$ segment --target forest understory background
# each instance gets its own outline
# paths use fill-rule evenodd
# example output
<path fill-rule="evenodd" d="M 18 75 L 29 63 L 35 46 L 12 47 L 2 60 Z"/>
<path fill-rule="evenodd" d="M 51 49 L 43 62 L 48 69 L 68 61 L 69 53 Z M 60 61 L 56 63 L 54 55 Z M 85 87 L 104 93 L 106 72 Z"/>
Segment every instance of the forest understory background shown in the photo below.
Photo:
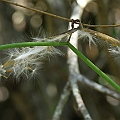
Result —
<path fill-rule="evenodd" d="M 65 85 L 68 80 L 69 75 L 69 71 L 67 61 L 67 47 L 56 47 L 64 53 L 64 56 L 51 57 L 50 60 L 46 60 L 43 68 L 39 70 L 39 74 L 31 80 L 27 80 L 22 77 L 18 80 L 11 76 L 9 79 L 1 78 L 0 91 L 0 120 L 43 120 L 43 119 L 47 120 L 51 119 L 53 115 L 61 94 Z M 68 22 L 61 20 L 45 15 L 37 13 L 15 6 L 5 3 L 0 1 L 0 44 L 5 44 L 15 42 L 32 41 L 31 37 L 38 37 L 51 36 L 56 35 L 62 33 L 68 29 Z M 83 84 L 78 84 L 80 89 L 83 100 L 93 120 L 120 120 L 120 102 L 117 100 L 109 96 L 92 89 L 87 86 Z M 120 0 L 96 0 L 94 1 L 90 1 L 87 5 L 80 3 L 81 7 L 83 10 L 82 17 L 80 18 L 82 23 L 98 25 L 101 24 L 120 24 Z M 81 52 L 103 71 L 112 77 L 117 81 L 114 81 L 120 85 L 120 62 L 117 62 L 109 53 L 106 46 L 100 43 L 98 49 L 95 45 L 91 45 L 91 50 L 88 43 L 83 41 L 78 41 L 78 47 Z M 76 4 L 76 0 L 14 0 L 14 2 L 20 4 L 52 13 L 63 17 L 70 18 L 72 10 Z M 60 120 L 84 120 L 82 114 L 78 111 L 75 99 L 71 94 L 66 104 L 61 117 Z M 79 67 L 80 73 L 89 79 L 93 81 L 101 84 L 111 88 L 108 84 L 103 81 L 96 73 L 83 62 L 79 58 Z M 89 28 L 95 30 L 96 30 L 111 36 L 118 39 L 120 38 L 120 28 L 119 27 L 115 28 Z M 1 58 L 5 57 L 4 52 L 6 51 L 0 51 L 1 62 L 6 60 Z M 88 0 L 81 0 L 86 1 Z"/>

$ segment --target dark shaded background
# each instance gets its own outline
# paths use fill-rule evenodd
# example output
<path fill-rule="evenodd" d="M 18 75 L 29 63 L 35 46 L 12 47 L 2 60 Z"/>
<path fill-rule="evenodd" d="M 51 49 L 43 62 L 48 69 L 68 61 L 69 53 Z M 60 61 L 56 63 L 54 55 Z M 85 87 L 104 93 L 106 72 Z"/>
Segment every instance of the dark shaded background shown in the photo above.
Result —
<path fill-rule="evenodd" d="M 65 56 L 59 56 L 55 58 L 51 58 L 51 61 L 46 61 L 43 69 L 38 72 L 41 73 L 37 75 L 37 77 L 30 81 L 23 78 L 18 80 L 12 77 L 12 76 L 8 79 L 1 78 L 0 93 L 0 120 L 43 120 L 43 119 L 47 120 L 51 119 L 63 88 L 63 87 L 68 79 L 69 72 L 66 61 L 67 61 L 67 47 L 57 47 L 62 50 Z M 49 36 L 61 33 L 67 30 L 68 22 L 37 13 L 18 7 L 7 4 L 0 1 L 0 44 L 4 44 L 8 43 L 24 41 L 31 41 L 31 37 L 39 37 L 44 35 Z M 120 120 L 120 105 L 119 101 L 105 95 L 87 87 L 80 84 L 80 88 L 83 99 L 91 115 L 94 120 Z M 115 24 L 120 23 L 120 0 L 97 0 L 90 2 L 85 8 L 81 20 L 83 23 L 92 24 Z M 113 76 L 117 83 L 120 84 L 120 66 L 107 51 L 108 46 L 104 45 L 100 43 L 98 48 L 93 45 L 90 51 L 88 43 L 79 41 L 79 49 L 93 62 L 101 69 L 106 73 Z M 20 0 L 15 0 L 15 2 L 31 7 L 35 8 L 55 14 L 61 16 L 69 18 L 73 7 L 72 4 L 76 0 Z M 63 112 L 61 120 L 83 120 L 81 113 L 77 112 L 76 104 L 74 99 L 71 95 Z M 87 77 L 92 80 L 100 83 L 106 85 L 101 78 L 80 60 L 79 59 L 79 64 L 80 72 Z M 120 28 L 109 28 L 105 29 L 95 28 L 94 29 L 102 32 L 116 38 L 120 38 Z M 3 62 L 4 55 L 4 51 L 1 51 L 1 62 Z"/>

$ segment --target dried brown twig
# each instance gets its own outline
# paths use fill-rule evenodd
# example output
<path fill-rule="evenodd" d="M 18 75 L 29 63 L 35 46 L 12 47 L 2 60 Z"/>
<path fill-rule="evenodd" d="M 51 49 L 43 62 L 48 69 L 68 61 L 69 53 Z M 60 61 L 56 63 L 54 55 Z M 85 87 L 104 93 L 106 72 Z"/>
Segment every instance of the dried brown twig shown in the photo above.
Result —
<path fill-rule="evenodd" d="M 100 32 L 89 29 L 84 29 L 85 32 L 88 32 L 94 36 L 101 39 L 106 41 L 110 43 L 114 46 L 120 46 L 120 41 L 119 41 L 116 39 L 105 34 L 101 33 Z"/>
<path fill-rule="evenodd" d="M 114 25 L 96 25 L 82 24 L 80 20 L 79 19 L 73 20 L 75 19 L 70 19 L 56 15 L 43 11 L 28 7 L 15 3 L 10 1 L 4 0 L 1 1 L 6 2 L 10 4 L 24 8 L 30 10 L 40 13 L 53 17 L 67 21 L 72 23 L 71 26 L 72 26 L 72 30 L 71 30 L 64 32 L 64 33 L 68 32 L 66 33 L 72 33 L 76 31 L 77 30 L 82 28 L 79 28 L 80 26 L 78 28 L 74 28 L 74 24 L 80 24 L 85 27 L 101 27 L 105 28 L 110 27 L 119 27 L 120 25 L 120 24 Z M 114 46 L 120 46 L 120 41 L 119 41 L 116 39 L 105 34 L 95 31 L 92 31 L 94 30 L 84 28 L 83 30 L 86 32 L 87 32 L 93 35 L 94 36 L 98 37 L 96 38 L 101 38 L 101 39 L 106 41 L 110 43 Z"/>
<path fill-rule="evenodd" d="M 62 94 L 57 107 L 55 113 L 53 117 L 53 120 L 57 120 L 59 119 L 61 114 L 62 114 L 63 107 L 64 107 L 67 100 L 70 94 L 72 88 L 72 90 L 73 94 L 76 100 L 78 107 L 78 108 L 83 115 L 84 118 L 90 120 L 92 119 L 87 110 L 81 96 L 77 82 L 81 82 L 81 79 L 85 79 L 83 80 L 86 81 L 86 78 L 82 76 L 82 78 L 79 74 L 78 66 L 77 57 L 74 53 L 70 51 L 70 48 L 68 51 L 69 57 L 68 55 L 68 60 L 70 73 L 69 80 L 64 88 L 63 93 L 64 94 Z M 7 3 L 11 4 L 27 9 L 40 13 L 53 17 L 67 21 L 72 23 L 73 29 L 65 32 L 66 33 L 70 34 L 80 29 L 78 26 L 78 28 L 74 28 L 74 24 L 79 24 L 80 22 L 81 21 L 77 19 L 75 20 L 66 18 L 59 16 L 46 12 L 32 8 L 17 4 L 6 0 L 2 0 L 3 2 L 7 2 Z M 95 31 L 89 29 L 83 28 L 83 31 L 87 32 L 91 34 L 96 37 L 100 38 L 107 41 L 113 45 L 116 46 L 120 46 L 120 41 L 119 41 L 116 39 L 102 33 Z M 117 93 L 115 94 L 115 92 L 111 91 L 110 90 L 103 87 L 96 83 L 92 82 L 89 82 L 91 81 L 87 79 L 87 80 L 88 81 L 83 83 L 97 90 L 98 91 L 105 93 L 114 97 L 118 99 L 120 99 L 120 97 Z M 119 27 L 120 25 L 120 24 L 114 25 L 94 25 L 82 24 L 83 26 L 88 27 Z M 77 38 L 72 38 L 71 36 L 71 41 L 75 47 L 76 45 L 77 47 Z M 105 89 L 100 89 L 103 88 Z M 111 94 L 113 94 L 114 92 L 114 95 Z"/>
<path fill-rule="evenodd" d="M 74 23 L 75 24 L 79 24 L 80 20 L 76 19 L 77 20 L 71 19 L 70 19 L 63 17 L 50 13 L 40 10 L 39 10 L 25 6 L 19 4 L 6 0 L 1 0 L 4 2 L 17 6 L 30 10 L 40 13 L 53 17 L 64 20 L 70 22 Z M 85 27 L 100 27 L 104 28 L 113 27 L 120 27 L 120 24 L 112 25 L 95 25 L 83 24 L 83 23 L 81 24 Z"/>

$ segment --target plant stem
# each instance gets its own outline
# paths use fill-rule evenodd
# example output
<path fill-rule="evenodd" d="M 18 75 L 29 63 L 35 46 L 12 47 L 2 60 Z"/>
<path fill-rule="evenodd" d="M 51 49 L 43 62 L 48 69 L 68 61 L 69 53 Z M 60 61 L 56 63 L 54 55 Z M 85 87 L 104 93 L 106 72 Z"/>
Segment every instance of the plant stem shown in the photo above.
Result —
<path fill-rule="evenodd" d="M 21 43 L 15 43 L 2 45 L 0 46 L 0 50 L 8 49 L 11 48 L 15 48 L 26 47 L 39 46 L 63 46 L 69 44 L 66 42 L 23 42 Z"/>
<path fill-rule="evenodd" d="M 80 52 L 71 44 L 67 42 L 23 42 L 21 43 L 15 43 L 2 45 L 0 46 L 0 50 L 2 50 L 12 48 L 28 47 L 37 46 L 61 46 L 68 45 L 69 48 L 79 57 L 90 67 L 103 78 L 114 88 L 119 92 L 120 92 L 120 86 L 118 85 L 110 78 L 104 73 L 96 66 L 88 59 Z"/>
<path fill-rule="evenodd" d="M 75 48 L 72 44 L 68 43 L 68 47 L 80 58 L 90 67 L 98 74 L 108 82 L 113 88 L 119 92 L 120 92 L 120 86 L 118 85 L 109 77 L 96 66 L 88 59 L 80 52 Z"/>

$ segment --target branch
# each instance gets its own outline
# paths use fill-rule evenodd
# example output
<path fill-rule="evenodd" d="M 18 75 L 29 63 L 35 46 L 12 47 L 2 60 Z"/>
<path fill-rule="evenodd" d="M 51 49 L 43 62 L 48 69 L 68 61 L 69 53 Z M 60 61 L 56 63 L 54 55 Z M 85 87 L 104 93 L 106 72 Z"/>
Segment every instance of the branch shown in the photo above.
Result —
<path fill-rule="evenodd" d="M 68 43 L 69 48 L 81 59 L 90 67 L 98 74 L 112 86 L 113 88 L 119 92 L 120 92 L 120 86 L 117 84 L 109 77 L 96 66 L 88 59 L 80 52 L 75 48 L 72 44 Z"/>
<path fill-rule="evenodd" d="M 77 83 L 76 74 L 79 73 L 78 66 L 77 56 L 69 49 L 68 50 L 68 56 L 69 72 L 69 79 L 73 94 L 77 103 L 78 109 L 82 114 L 85 120 L 92 120 L 91 117 L 88 112 L 86 107 L 85 106 L 85 105 L 80 94 L 80 93 Z M 75 6 L 73 12 L 73 16 L 71 17 L 75 18 L 79 17 L 78 18 L 81 16 L 82 12 L 81 8 L 80 8 L 77 6 Z M 77 32 L 73 33 L 70 40 L 71 41 L 71 45 L 72 43 L 76 48 L 77 46 L 78 34 L 78 30 Z"/>
<path fill-rule="evenodd" d="M 63 92 L 60 97 L 58 104 L 54 113 L 52 120 L 59 120 L 62 113 L 64 107 L 69 97 L 71 90 L 69 81 L 68 81 L 65 86 L 63 90 Z"/>
<path fill-rule="evenodd" d="M 84 84 L 90 87 L 91 87 L 91 88 L 103 93 L 108 95 L 116 99 L 120 100 L 120 94 L 112 90 L 110 90 L 110 89 L 103 86 L 97 83 L 96 83 L 91 80 L 90 80 L 84 76 L 80 74 L 75 75 L 77 76 L 78 83 L 79 82 L 82 84 Z"/>

